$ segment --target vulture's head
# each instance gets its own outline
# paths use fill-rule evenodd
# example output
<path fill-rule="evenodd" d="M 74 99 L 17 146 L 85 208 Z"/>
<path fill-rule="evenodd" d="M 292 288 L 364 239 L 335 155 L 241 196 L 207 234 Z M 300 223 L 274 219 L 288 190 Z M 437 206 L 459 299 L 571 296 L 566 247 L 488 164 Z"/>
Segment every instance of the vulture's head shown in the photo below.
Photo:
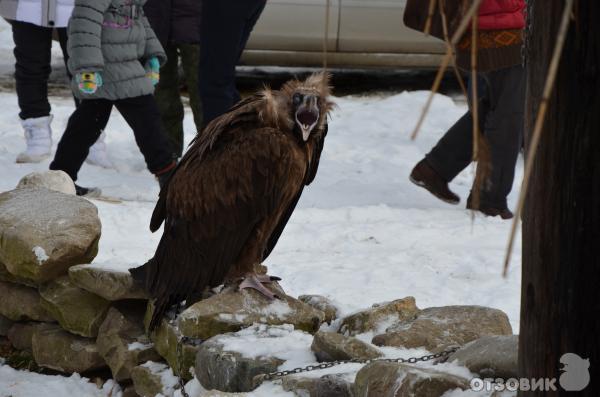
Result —
<path fill-rule="evenodd" d="M 329 99 L 331 88 L 329 84 L 330 75 L 326 73 L 314 73 L 304 81 L 292 80 L 284 84 L 280 91 L 270 91 L 264 94 L 271 98 L 272 105 L 270 109 L 273 117 L 269 117 L 276 120 L 279 127 L 286 127 L 299 138 L 300 142 L 306 142 L 314 136 L 321 134 L 326 123 L 328 114 L 334 105 Z"/>

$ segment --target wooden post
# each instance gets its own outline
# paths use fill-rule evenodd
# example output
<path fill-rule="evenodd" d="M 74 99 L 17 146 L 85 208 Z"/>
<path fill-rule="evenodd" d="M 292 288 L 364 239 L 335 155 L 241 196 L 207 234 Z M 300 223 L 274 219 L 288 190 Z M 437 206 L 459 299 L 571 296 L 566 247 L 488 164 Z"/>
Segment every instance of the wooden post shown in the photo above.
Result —
<path fill-rule="evenodd" d="M 559 361 L 563 354 L 570 352 L 590 361 L 590 384 L 577 396 L 600 396 L 600 1 L 577 0 L 559 68 L 555 88 L 550 98 L 548 111 L 533 170 L 523 214 L 522 294 L 519 351 L 519 373 L 522 378 L 560 378 L 563 365 Z M 526 141 L 533 128 L 564 5 L 564 1 L 546 1 L 536 0 L 528 9 L 531 19 L 527 72 Z M 558 390 L 554 392 L 520 392 L 520 396 L 575 395 L 562 389 L 557 381 Z"/>

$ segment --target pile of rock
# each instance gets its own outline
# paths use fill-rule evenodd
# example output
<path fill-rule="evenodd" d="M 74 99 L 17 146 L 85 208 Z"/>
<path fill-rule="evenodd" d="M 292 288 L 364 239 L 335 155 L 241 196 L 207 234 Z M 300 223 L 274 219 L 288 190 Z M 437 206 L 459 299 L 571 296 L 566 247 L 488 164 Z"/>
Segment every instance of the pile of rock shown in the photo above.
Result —
<path fill-rule="evenodd" d="M 262 374 L 277 371 L 293 358 L 310 363 L 343 360 L 373 360 L 367 365 L 351 364 L 343 370 L 323 375 L 313 371 L 303 376 L 293 375 L 277 380 L 284 389 L 297 395 L 315 397 L 440 396 L 450 390 L 468 388 L 469 380 L 436 367 L 376 361 L 390 352 L 389 347 L 413 348 L 422 347 L 434 353 L 458 345 L 465 346 L 448 358 L 485 377 L 510 377 L 515 375 L 517 338 L 513 335 L 507 316 L 499 310 L 475 306 L 456 306 L 419 309 L 412 297 L 386 302 L 340 319 L 336 306 L 323 296 L 310 295 L 293 298 L 286 295 L 276 283 L 272 287 L 283 299 L 269 302 L 252 290 L 222 292 L 194 304 L 177 315 L 167 316 L 156 330 L 148 335 L 147 324 L 153 309 L 143 291 L 135 286 L 126 268 L 89 265 L 97 253 L 101 226 L 96 207 L 88 201 L 74 195 L 73 182 L 64 174 L 51 172 L 27 177 L 16 190 L 0 194 L 0 337 L 7 337 L 15 350 L 29 352 L 38 366 L 69 374 L 75 372 L 94 375 L 107 373 L 124 387 L 124 396 L 172 396 L 178 387 L 178 377 L 188 380 L 195 378 L 207 391 L 203 397 L 249 392 L 259 385 Z"/>

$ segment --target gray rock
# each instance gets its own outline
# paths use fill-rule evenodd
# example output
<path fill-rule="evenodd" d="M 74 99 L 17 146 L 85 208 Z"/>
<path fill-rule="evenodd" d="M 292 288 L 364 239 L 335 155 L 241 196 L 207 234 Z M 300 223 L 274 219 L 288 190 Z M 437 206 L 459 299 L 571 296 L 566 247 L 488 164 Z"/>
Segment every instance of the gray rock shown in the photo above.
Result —
<path fill-rule="evenodd" d="M 294 393 L 297 397 L 315 397 L 316 395 L 317 386 L 318 378 L 301 377 L 301 376 L 290 375 L 282 378 L 282 388 L 286 391 Z"/>
<path fill-rule="evenodd" d="M 42 307 L 40 295 L 36 289 L 29 287 L 0 281 L 0 314 L 13 321 L 25 321 L 29 320 L 53 322 L 54 318 Z"/>
<path fill-rule="evenodd" d="M 50 170 L 43 172 L 37 172 L 31 173 L 23 177 L 19 182 L 16 189 L 31 188 L 44 188 L 70 195 L 75 195 L 76 192 L 74 184 L 71 178 L 63 171 L 58 171 Z"/>
<path fill-rule="evenodd" d="M 354 387 L 355 397 L 413 397 L 417 396 L 440 397 L 449 390 L 460 389 L 465 390 L 469 389 L 469 381 L 463 378 L 430 369 L 396 363 L 374 362 L 363 367 L 356 376 Z"/>
<path fill-rule="evenodd" d="M 46 282 L 66 273 L 68 268 L 74 265 L 91 262 L 97 253 L 101 227 L 96 207 L 89 201 L 77 196 L 68 195 L 43 188 L 23 188 L 0 194 L 0 233 L 3 237 L 0 241 L 0 260 L 11 274 L 38 284 Z"/>
<path fill-rule="evenodd" d="M 68 276 L 63 276 L 45 285 L 40 288 L 40 294 L 42 298 L 42 305 L 59 323 L 66 330 L 75 334 L 87 337 L 97 337 L 98 330 L 103 321 L 110 306 L 110 302 L 96 295 L 82 289 L 74 285 L 70 280 Z"/>
<path fill-rule="evenodd" d="M 285 361 L 274 357 L 260 357 L 252 358 L 244 357 L 241 353 L 234 351 L 226 351 L 220 339 L 231 335 L 224 335 L 216 336 L 206 341 L 200 346 L 196 359 L 195 373 L 197 378 L 203 387 L 207 389 L 215 389 L 227 392 L 247 392 L 253 390 L 256 385 L 254 381 L 255 377 L 262 374 L 277 371 L 278 366 Z"/>
<path fill-rule="evenodd" d="M 177 380 L 168 366 L 164 364 L 150 361 L 142 365 L 134 367 L 131 372 L 133 382 L 136 393 L 143 397 L 154 397 L 159 394 L 166 396 L 172 396 L 177 384 Z"/>
<path fill-rule="evenodd" d="M 37 364 L 42 367 L 48 368 L 65 373 L 81 373 L 106 367 L 105 363 L 98 351 L 94 340 L 77 336 L 63 330 L 57 326 L 50 326 L 42 328 L 36 328 L 32 338 L 32 347 L 33 355 Z"/>
<path fill-rule="evenodd" d="M 459 365 L 467 367 L 471 372 L 479 374 L 483 378 L 487 377 L 508 379 L 511 378 L 518 378 L 518 335 L 503 335 L 501 336 L 485 336 L 469 343 L 448 357 L 447 361 L 450 362 L 456 361 Z"/>
<path fill-rule="evenodd" d="M 52 328 L 56 326 L 49 323 L 25 322 L 27 323 L 14 323 L 12 327 L 8 330 L 8 338 L 14 348 L 21 351 L 32 351 L 32 338 L 35 331 L 39 329 Z"/>
<path fill-rule="evenodd" d="M 311 348 L 319 362 L 326 362 L 342 360 L 359 359 L 372 359 L 381 357 L 382 355 L 377 349 L 362 341 L 353 337 L 349 337 L 338 333 L 320 331 L 315 334 Z"/>
<path fill-rule="evenodd" d="M 14 322 L 2 315 L 0 315 L 0 336 L 7 336 L 10 329 L 13 326 Z"/>
<path fill-rule="evenodd" d="M 343 319 L 338 332 L 351 336 L 371 331 L 380 332 L 392 325 L 400 322 L 414 319 L 420 311 L 416 306 L 414 297 L 407 297 L 405 298 L 374 305 L 369 309 L 351 315 Z"/>
<path fill-rule="evenodd" d="M 423 347 L 430 351 L 443 349 L 451 345 L 462 345 L 486 335 L 512 335 L 512 329 L 506 314 L 501 310 L 478 306 L 445 306 L 424 309 L 419 315 L 416 320 L 403 322 L 391 327 L 383 334 L 378 335 L 373 338 L 373 343 L 378 346 L 392 346 L 410 348 Z"/>
<path fill-rule="evenodd" d="M 129 385 L 131 386 L 124 387 L 122 391 L 122 396 L 120 397 L 142 397 L 135 391 L 135 387 L 133 385 Z"/>
<path fill-rule="evenodd" d="M 182 335 L 194 338 L 207 339 L 213 336 L 229 332 L 234 332 L 256 323 L 272 325 L 291 324 L 297 329 L 313 333 L 317 331 L 325 317 L 324 313 L 296 299 L 284 295 L 283 299 L 279 300 L 269 301 L 257 292 L 253 290 L 244 290 L 239 292 L 235 291 L 222 292 L 211 297 L 200 301 L 192 305 L 179 316 L 178 325 Z"/>
<path fill-rule="evenodd" d="M 338 310 L 336 306 L 332 302 L 332 301 L 325 297 L 320 295 L 302 295 L 298 297 L 298 300 L 307 304 L 318 310 L 322 311 L 325 315 L 325 322 L 330 324 L 338 318 Z"/>
<path fill-rule="evenodd" d="M 104 267 L 99 267 L 92 265 L 78 265 L 69 268 L 69 277 L 74 284 L 83 289 L 100 296 L 105 299 L 111 301 L 116 301 L 130 299 L 148 299 L 145 293 L 139 286 L 135 285 L 130 273 L 125 270 L 116 270 Z"/>
<path fill-rule="evenodd" d="M 354 384 L 349 381 L 347 376 L 339 374 L 332 374 L 330 375 L 326 375 L 319 378 L 316 384 L 315 397 L 353 397 L 353 392 Z"/>
<path fill-rule="evenodd" d="M 124 309 L 110 308 L 106 317 L 99 330 L 96 343 L 100 354 L 106 362 L 111 370 L 114 379 L 119 382 L 130 378 L 132 368 L 148 361 L 157 361 L 161 358 L 154 349 L 150 340 L 145 334 L 143 326 L 143 310 L 141 313 L 134 308 Z"/>
<path fill-rule="evenodd" d="M 194 367 L 197 354 L 201 340 L 197 339 L 187 339 L 182 342 L 182 336 L 174 321 L 165 318 L 157 328 L 151 333 L 150 337 L 154 345 L 154 349 L 165 359 L 176 375 L 188 380 L 192 379 L 193 375 L 188 369 Z M 151 311 L 150 309 L 147 312 L 146 319 Z M 151 308 L 151 303 L 147 306 Z"/>

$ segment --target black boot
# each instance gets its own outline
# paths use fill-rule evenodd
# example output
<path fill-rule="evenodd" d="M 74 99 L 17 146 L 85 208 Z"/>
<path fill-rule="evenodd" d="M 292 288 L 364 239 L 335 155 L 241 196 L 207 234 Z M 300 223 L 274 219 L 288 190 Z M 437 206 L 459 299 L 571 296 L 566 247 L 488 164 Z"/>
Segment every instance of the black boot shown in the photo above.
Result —
<path fill-rule="evenodd" d="M 448 182 L 441 177 L 431 166 L 426 159 L 423 159 L 414 167 L 410 175 L 410 181 L 419 186 L 424 188 L 441 200 L 451 204 L 457 204 L 460 202 L 460 198 L 448 188 Z"/>
<path fill-rule="evenodd" d="M 496 216 L 500 216 L 504 220 L 512 219 L 514 216 L 512 212 L 507 208 L 496 208 L 480 203 L 476 208 L 473 204 L 471 195 L 468 196 L 466 207 L 467 209 L 480 211 L 482 213 L 487 216 L 495 217 Z"/>
<path fill-rule="evenodd" d="M 92 198 L 101 196 L 101 191 L 100 189 L 95 187 L 89 188 L 80 186 L 76 184 L 74 184 L 77 196 Z"/>

